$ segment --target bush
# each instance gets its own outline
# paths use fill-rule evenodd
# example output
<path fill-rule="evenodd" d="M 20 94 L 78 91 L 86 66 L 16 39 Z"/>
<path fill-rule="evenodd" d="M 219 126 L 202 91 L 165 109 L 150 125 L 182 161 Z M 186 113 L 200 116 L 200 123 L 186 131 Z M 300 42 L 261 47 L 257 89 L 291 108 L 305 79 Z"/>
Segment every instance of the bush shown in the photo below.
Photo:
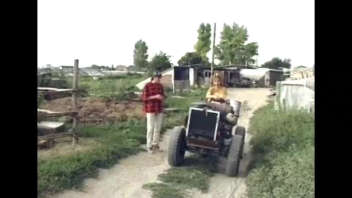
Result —
<path fill-rule="evenodd" d="M 274 111 L 272 102 L 270 104 L 256 111 L 251 120 L 250 131 L 254 134 L 250 142 L 253 147 L 253 151 L 255 160 L 252 165 L 252 169 L 247 179 L 248 189 L 248 194 L 249 198 L 264 197 L 314 197 L 314 120 L 313 115 L 302 111 Z"/>

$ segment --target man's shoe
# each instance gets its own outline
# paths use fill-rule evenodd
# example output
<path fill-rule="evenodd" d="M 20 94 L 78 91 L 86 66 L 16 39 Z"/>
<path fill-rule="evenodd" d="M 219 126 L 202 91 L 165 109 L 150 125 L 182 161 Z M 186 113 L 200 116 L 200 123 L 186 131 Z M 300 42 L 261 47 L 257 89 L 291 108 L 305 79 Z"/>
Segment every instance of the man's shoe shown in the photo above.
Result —
<path fill-rule="evenodd" d="M 155 151 L 159 151 L 160 153 L 161 150 L 159 146 L 160 145 L 153 145 L 153 150 Z"/>
<path fill-rule="evenodd" d="M 149 148 L 147 148 L 147 152 L 151 154 L 153 154 L 153 146 Z"/>

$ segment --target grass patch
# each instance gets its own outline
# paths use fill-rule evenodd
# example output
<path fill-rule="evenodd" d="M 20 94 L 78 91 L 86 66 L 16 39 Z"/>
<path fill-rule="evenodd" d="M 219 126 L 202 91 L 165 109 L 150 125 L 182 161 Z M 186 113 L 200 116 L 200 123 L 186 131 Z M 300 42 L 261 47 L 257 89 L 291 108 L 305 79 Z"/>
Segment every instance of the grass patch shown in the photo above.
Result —
<path fill-rule="evenodd" d="M 250 143 L 253 147 L 254 158 L 255 160 L 251 167 L 252 169 L 247 179 L 248 189 L 248 195 L 250 198 L 283 197 L 314 197 L 314 118 L 312 114 L 301 111 L 294 110 L 286 111 L 274 111 L 272 102 L 268 105 L 256 111 L 251 120 L 250 131 L 254 134 Z"/>
<path fill-rule="evenodd" d="M 113 125 L 99 126 L 87 126 L 80 129 L 80 137 L 95 138 L 96 141 L 100 143 L 98 147 L 85 152 L 81 152 L 74 155 L 64 156 L 59 156 L 53 159 L 48 160 L 42 159 L 38 160 L 38 194 L 49 193 L 54 193 L 69 188 L 79 188 L 84 178 L 95 176 L 98 168 L 108 168 L 117 163 L 119 159 L 123 158 L 141 151 L 140 145 L 145 143 L 145 126 L 142 121 L 134 120 L 130 120 L 125 122 Z"/>
<path fill-rule="evenodd" d="M 131 93 L 138 90 L 138 88 L 134 86 L 139 82 L 145 79 L 144 75 L 134 74 L 128 74 L 126 75 L 120 76 L 108 77 L 96 80 L 86 77 L 80 78 L 79 87 L 82 91 L 80 92 L 83 93 L 87 96 L 101 98 L 108 100 L 122 100 L 129 99 Z M 72 83 L 72 78 L 67 78 L 68 83 Z"/>
<path fill-rule="evenodd" d="M 108 125 L 89 125 L 81 126 L 78 131 L 80 137 L 90 139 L 97 143 L 91 149 L 80 152 L 76 152 L 72 154 L 38 159 L 38 193 L 40 197 L 45 195 L 59 192 L 65 189 L 80 188 L 83 180 L 88 177 L 96 177 L 98 168 L 108 168 L 117 163 L 119 159 L 135 154 L 141 151 L 140 145 L 146 143 L 145 133 L 146 131 L 146 124 L 145 120 L 138 120 L 132 119 L 120 123 Z M 119 94 L 131 92 L 135 90 L 135 84 L 144 79 L 143 76 L 134 75 L 130 76 L 109 78 L 98 80 L 94 80 L 87 78 L 80 78 L 80 87 L 86 89 L 89 96 L 99 97 L 107 99 L 121 99 Z M 180 112 L 168 114 L 165 118 L 164 123 L 164 128 L 170 128 L 183 123 L 190 103 L 201 100 L 205 95 L 205 90 L 202 89 L 184 94 L 185 99 L 167 97 L 166 104 L 171 107 L 180 108 Z M 207 187 L 192 185 L 198 188 L 204 189 Z M 195 184 L 198 183 L 197 178 L 193 178 Z M 172 96 L 169 90 L 167 95 Z M 200 178 L 206 179 L 206 176 Z M 171 191 L 166 189 L 170 194 Z M 160 176 L 166 178 L 168 176 Z"/>
<path fill-rule="evenodd" d="M 216 167 L 213 165 L 215 164 L 213 160 L 209 158 L 203 158 L 197 155 L 193 155 L 185 159 L 184 166 L 180 167 L 175 167 L 168 169 L 166 173 L 160 174 L 158 177 L 159 183 L 156 182 L 152 183 L 144 184 L 143 188 L 151 190 L 153 193 L 152 197 L 155 198 L 175 197 L 179 198 L 183 198 L 188 196 L 187 189 L 193 189 L 193 188 L 201 190 L 204 193 L 208 191 L 209 185 L 209 180 L 215 171 Z"/>
<path fill-rule="evenodd" d="M 186 116 L 188 115 L 188 112 L 190 104 L 194 102 L 199 102 L 204 101 L 205 96 L 207 89 L 203 88 L 198 88 L 200 89 L 196 89 L 189 92 L 185 92 L 181 94 L 173 94 L 171 89 L 168 93 L 166 93 L 168 97 L 166 98 L 165 103 L 165 107 L 168 108 L 166 107 L 178 108 L 179 110 L 178 112 L 174 112 L 168 113 L 166 117 L 165 116 L 164 127 L 167 128 L 172 128 L 175 126 L 184 124 Z M 183 98 L 177 98 L 171 96 L 176 96 L 174 95 L 185 97 Z"/>
<path fill-rule="evenodd" d="M 167 97 L 165 103 L 167 108 L 168 107 L 179 108 L 180 110 L 184 112 L 188 112 L 189 105 L 194 102 L 203 101 L 205 101 L 205 97 L 207 89 L 203 88 L 198 88 L 200 89 L 196 89 L 189 91 L 191 92 L 186 92 L 178 94 L 174 94 L 171 92 L 166 94 L 169 96 Z M 183 97 L 185 98 L 176 98 L 171 96 L 176 95 Z"/>

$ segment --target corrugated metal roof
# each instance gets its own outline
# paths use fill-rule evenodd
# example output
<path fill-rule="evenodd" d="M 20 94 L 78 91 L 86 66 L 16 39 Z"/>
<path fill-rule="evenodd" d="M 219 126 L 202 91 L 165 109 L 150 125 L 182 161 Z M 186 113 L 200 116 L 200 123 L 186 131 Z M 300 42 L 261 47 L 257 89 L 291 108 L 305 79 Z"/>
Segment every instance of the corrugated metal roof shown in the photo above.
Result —
<path fill-rule="evenodd" d="M 96 69 L 92 68 L 82 68 L 81 67 L 80 72 L 81 70 L 87 74 L 85 75 L 92 76 L 104 76 L 104 73 Z"/>

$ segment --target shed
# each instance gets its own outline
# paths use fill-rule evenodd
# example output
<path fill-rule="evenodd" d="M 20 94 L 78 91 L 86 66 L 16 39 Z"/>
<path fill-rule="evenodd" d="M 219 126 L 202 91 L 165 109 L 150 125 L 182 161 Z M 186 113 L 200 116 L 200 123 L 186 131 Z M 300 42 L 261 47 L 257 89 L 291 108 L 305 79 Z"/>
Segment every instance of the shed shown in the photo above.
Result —
<path fill-rule="evenodd" d="M 281 70 L 275 70 L 272 69 L 268 70 L 265 74 L 265 81 L 264 83 L 265 87 L 272 87 L 276 86 L 276 82 L 279 81 L 283 81 L 285 76 L 284 77 L 284 72 Z"/>

